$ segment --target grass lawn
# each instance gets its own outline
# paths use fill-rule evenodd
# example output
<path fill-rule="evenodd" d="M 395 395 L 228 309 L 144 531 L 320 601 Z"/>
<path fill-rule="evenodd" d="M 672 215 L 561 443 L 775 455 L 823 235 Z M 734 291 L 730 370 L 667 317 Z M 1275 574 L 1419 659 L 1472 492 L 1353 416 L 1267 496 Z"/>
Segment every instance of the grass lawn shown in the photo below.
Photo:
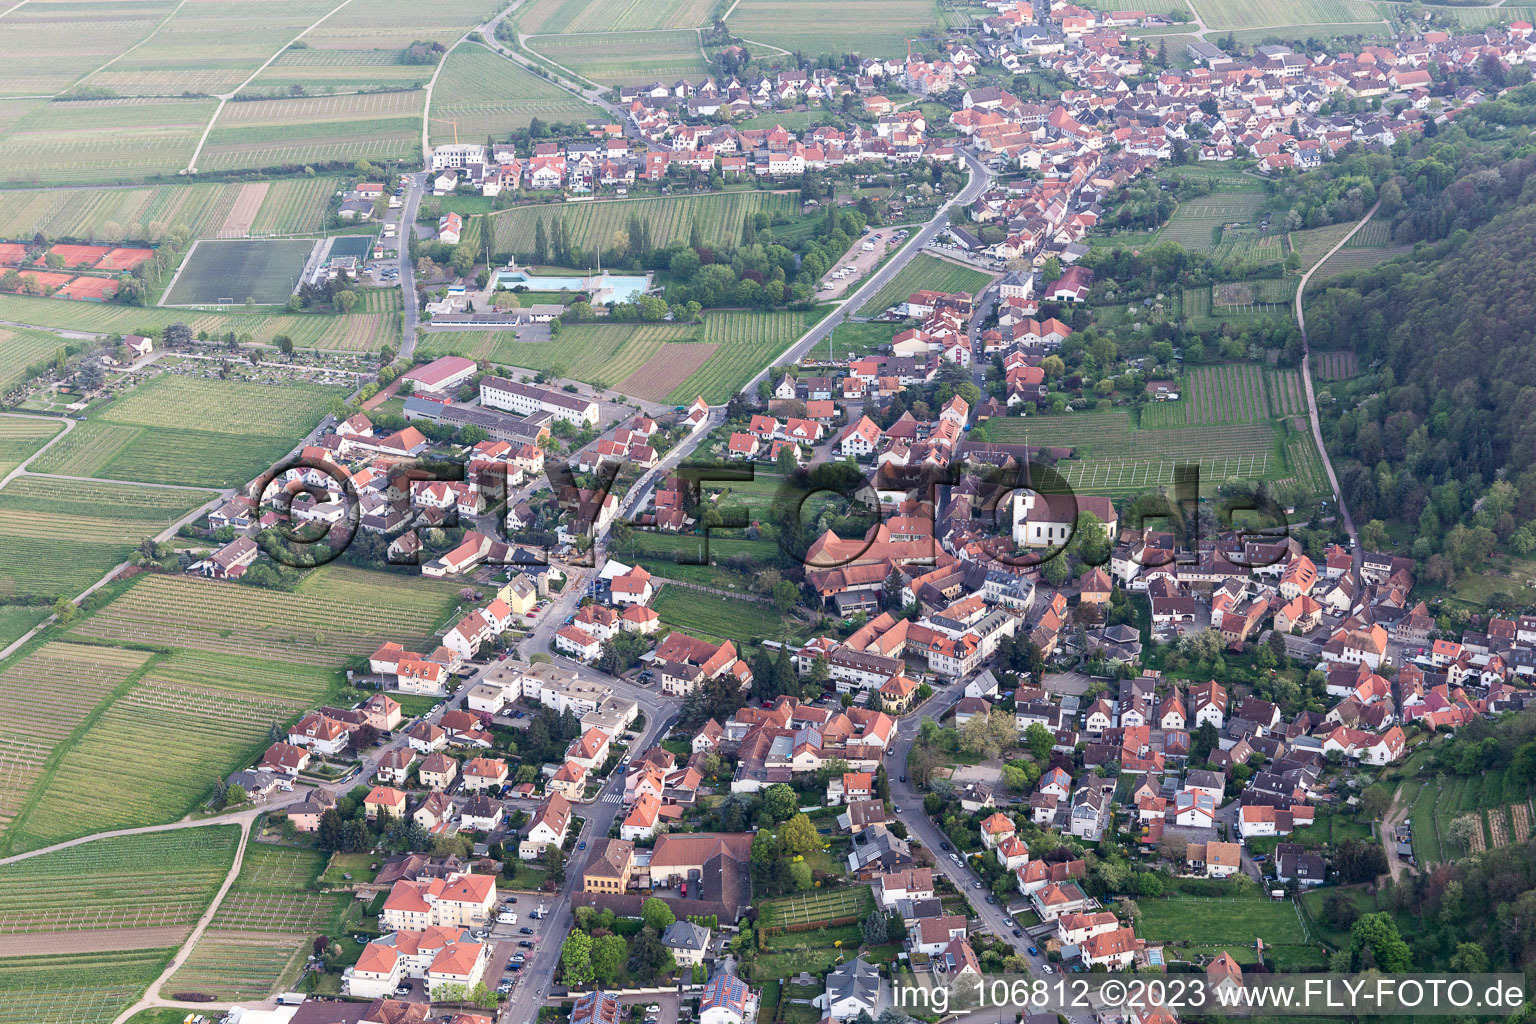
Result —
<path fill-rule="evenodd" d="M 874 315 L 900 303 L 914 291 L 925 289 L 947 292 L 964 291 L 974 294 L 983 289 L 992 279 L 992 275 L 976 269 L 956 264 L 926 253 L 920 253 L 857 312 L 862 315 Z"/>
<path fill-rule="evenodd" d="M 783 626 L 784 620 L 771 605 L 744 600 L 728 598 L 683 587 L 664 585 L 651 605 L 660 617 L 663 627 L 674 627 L 683 631 L 736 642 L 771 634 Z"/>
<path fill-rule="evenodd" d="M 1139 929 L 1146 938 L 1174 942 L 1209 944 L 1213 942 L 1251 945 L 1255 938 L 1263 938 L 1266 944 L 1304 945 L 1306 937 L 1294 906 L 1288 901 L 1273 901 L 1261 895 L 1208 898 L 1188 896 L 1138 900 L 1142 915 Z"/>
<path fill-rule="evenodd" d="M 525 891 L 542 891 L 549 873 L 545 870 L 533 867 L 523 862 L 519 862 L 515 870 L 510 877 L 504 876 L 501 888 Z"/>
<path fill-rule="evenodd" d="M 389 696 L 400 705 L 403 718 L 413 718 L 428 714 L 442 702 L 442 698 L 413 694 L 404 694 L 396 693 Z"/>
<path fill-rule="evenodd" d="M 831 352 L 838 357 L 867 355 L 881 346 L 889 345 L 892 338 L 900 329 L 898 324 L 848 321 L 838 325 L 833 331 L 831 337 Z M 812 355 L 819 356 L 825 353 L 819 345 Z"/>
<path fill-rule="evenodd" d="M 369 853 L 348 853 L 334 852 L 326 867 L 319 877 L 320 882 L 339 885 L 371 882 L 377 876 L 377 869 L 373 866 L 379 862 L 379 858 Z M 342 877 L 350 874 L 350 878 Z"/>

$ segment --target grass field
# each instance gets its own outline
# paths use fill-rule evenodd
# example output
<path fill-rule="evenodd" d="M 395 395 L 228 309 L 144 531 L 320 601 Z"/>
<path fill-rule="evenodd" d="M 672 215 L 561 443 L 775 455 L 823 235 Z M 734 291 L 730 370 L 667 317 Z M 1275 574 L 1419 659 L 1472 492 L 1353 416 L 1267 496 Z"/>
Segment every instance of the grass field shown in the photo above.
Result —
<path fill-rule="evenodd" d="M 225 487 L 241 486 L 267 469 L 322 417 L 330 400 L 343 393 L 338 389 L 308 384 L 279 385 L 195 378 L 162 373 L 94 413 L 91 419 L 51 448 L 29 468 L 35 472 L 159 483 Z"/>
<path fill-rule="evenodd" d="M 101 100 L 42 103 L 17 120 L 0 138 L 8 157 L 0 167 L 0 181 L 21 185 L 102 183 L 140 181 L 149 176 L 174 174 L 185 166 L 217 102 L 210 99 L 148 99 L 140 100 Z"/>
<path fill-rule="evenodd" d="M 215 496 L 213 492 L 133 487 L 20 476 L 0 491 L 0 574 L 0 595 L 72 596 L 89 586 L 130 554 L 144 538 L 155 535 L 180 516 Z"/>
<path fill-rule="evenodd" d="M 1280 453 L 1276 424 L 1257 421 L 1226 426 L 1189 426 L 1139 430 L 1132 426 L 1126 413 L 1116 410 L 1102 413 L 1078 413 L 1063 416 L 993 419 L 987 427 L 994 442 L 1022 443 L 1026 438 L 1031 446 L 1068 447 L 1077 449 L 1078 458 L 1060 462 L 1056 468 L 1072 487 L 1084 493 L 1131 494 L 1173 484 L 1175 466 L 1199 464 L 1202 493 L 1213 492 L 1216 486 L 1230 477 L 1247 480 L 1272 479 L 1287 475 L 1288 469 Z"/>
<path fill-rule="evenodd" d="M 1142 913 L 1137 931 L 1149 940 L 1192 943 L 1202 945 L 1227 943 L 1252 946 L 1255 938 L 1262 938 L 1266 945 L 1302 945 L 1308 940 L 1294 905 L 1289 901 L 1275 901 L 1254 893 L 1254 896 L 1207 898 L 1187 896 L 1137 900 Z"/>
<path fill-rule="evenodd" d="M 458 605 L 457 585 L 420 577 L 366 571 L 334 565 L 310 572 L 292 594 L 163 575 L 142 577 L 112 602 L 73 628 L 77 635 L 99 639 L 159 645 L 332 668 L 373 650 L 389 639 L 416 650 L 436 646 L 435 632 Z"/>
<path fill-rule="evenodd" d="M 993 277 L 985 272 L 946 261 L 926 253 L 919 253 L 857 312 L 861 315 L 875 315 L 903 302 L 914 291 L 926 289 L 944 292 L 966 291 L 975 294 L 984 288 Z"/>
<path fill-rule="evenodd" d="M 847 4 L 828 5 L 812 0 L 743 0 L 734 9 L 727 23 L 733 33 L 752 41 L 811 54 L 855 52 L 868 57 L 895 57 L 905 52 L 907 38 L 931 34 L 940 24 L 937 7 L 931 0 L 852 0 Z"/>
<path fill-rule="evenodd" d="M 1382 31 L 1386 28 L 1375 6 L 1363 0 L 1281 0 L 1275 4 L 1256 5 L 1240 0 L 1192 0 L 1194 6 L 1208 28 L 1215 30 L 1254 30 L 1291 27 L 1316 34 L 1319 28 L 1330 26 L 1377 24 Z"/>
<path fill-rule="evenodd" d="M 713 311 L 704 314 L 703 324 L 581 324 L 564 328 L 557 339 L 547 342 L 518 342 L 507 332 L 446 332 L 430 335 L 422 348 L 437 354 L 459 354 L 504 365 L 552 373 L 653 400 L 681 403 L 701 394 L 711 403 L 722 403 L 787 348 L 808 327 L 816 313 L 783 312 Z M 711 346 L 702 362 L 689 359 L 688 347 Z"/>
<path fill-rule="evenodd" d="M 506 138 L 515 130 L 526 128 L 535 116 L 547 122 L 570 122 L 603 117 L 599 109 L 479 44 L 464 44 L 448 56 L 433 93 L 429 138 L 433 146 L 453 142 L 455 138 L 482 140 L 486 137 Z"/>
<path fill-rule="evenodd" d="M 44 620 L 51 613 L 47 605 L 24 605 L 0 603 L 0 648 L 7 646 Z"/>
<path fill-rule="evenodd" d="M 87 832 L 177 820 L 205 798 L 213 781 L 250 762 L 269 742 L 269 727 L 283 726 L 320 702 L 335 681 L 332 672 L 268 661 L 178 651 L 150 667 L 126 694 L 113 701 L 89 728 L 63 753 L 34 806 L 14 824 L 13 835 L 18 848 L 46 845 Z"/>
<path fill-rule="evenodd" d="M 62 428 L 62 422 L 54 419 L 17 416 L 0 416 L 0 478 L 35 452 Z M 5 342 L 0 340 L 0 354 L 5 353 Z M 0 392 L 4 384 L 0 383 Z"/>
<path fill-rule="evenodd" d="M 225 825 L 98 840 L 0 867 L 0 934 L 33 933 L 184 926 L 189 930 L 202 914 L 228 872 L 239 837 L 239 828 Z"/>
<path fill-rule="evenodd" d="M 614 32 L 577 35 L 536 35 L 526 39 L 528 49 L 588 79 L 605 85 L 639 85 L 658 80 L 670 82 L 682 78 L 694 79 L 708 73 L 709 68 L 700 49 L 698 33 L 690 30 L 649 32 Z"/>
<path fill-rule="evenodd" d="M 53 955 L 0 960 L 0 1024 L 109 1024 L 135 1001 L 164 968 L 175 951 L 169 948 L 69 955 Z"/>
<path fill-rule="evenodd" d="M 398 345 L 400 337 L 399 318 L 393 314 L 356 313 L 349 315 L 243 313 L 203 313 L 174 309 L 136 307 L 103 303 L 62 301 L 30 296 L 0 294 L 0 319 L 48 327 L 104 333 L 153 333 L 173 323 L 187 323 L 195 332 L 250 334 L 254 342 L 267 343 L 280 333 L 290 336 L 297 347 L 333 350 L 374 351 L 385 344 Z"/>
<path fill-rule="evenodd" d="M 567 34 L 572 33 L 691 28 L 708 25 L 713 0 L 588 0 L 534 0 L 517 13 L 518 29 L 525 33 Z"/>
<path fill-rule="evenodd" d="M 58 747 L 116 690 L 142 668 L 149 657 L 147 653 L 51 642 L 8 661 L 0 671 L 0 684 L 8 694 L 8 713 L 0 733 L 0 767 L 4 784 L 0 786 L 0 836 L 4 836 Z"/>
<path fill-rule="evenodd" d="M 1215 249 L 1222 236 L 1224 225 L 1249 222 L 1262 206 L 1266 198 L 1261 182 L 1254 181 L 1251 187 L 1233 188 L 1182 201 L 1157 237 L 1157 241 L 1174 241 L 1190 251 L 1202 252 Z M 1283 258 L 1283 254 L 1276 253 L 1276 258 Z M 1247 236 L 1238 234 L 1234 239 Z M 1235 247 L 1230 254 L 1235 255 Z"/>
<path fill-rule="evenodd" d="M 198 158 L 198 169 L 209 171 L 297 166 L 328 161 L 355 161 L 360 159 L 381 163 L 419 155 L 420 125 L 426 96 L 422 90 L 247 101 L 225 105 Z"/>
<path fill-rule="evenodd" d="M 251 844 L 234 885 L 221 903 L 208 929 L 169 983 L 173 991 L 200 992 L 222 1000 L 260 999 L 278 990 L 291 980 L 309 950 L 309 942 L 318 934 L 335 933 L 334 925 L 349 902 L 347 895 L 309 891 L 325 864 L 325 856 L 313 850 Z"/>
<path fill-rule="evenodd" d="M 288 240 L 201 240 L 190 250 L 174 283 L 165 297 L 164 305 L 211 305 L 222 301 L 237 304 L 251 300 L 260 305 L 282 304 L 294 291 L 316 243 L 308 239 Z"/>
<path fill-rule="evenodd" d="M 664 628 L 675 628 L 691 634 L 731 640 L 737 643 L 750 637 L 775 635 L 783 620 L 771 605 L 724 597 L 678 586 L 663 586 L 653 603 Z"/>
<path fill-rule="evenodd" d="M 494 244 L 497 251 L 527 256 L 532 254 L 538 222 L 544 220 L 547 232 L 553 230 L 557 220 L 563 220 L 570 243 L 586 251 L 609 245 L 615 232 L 626 229 L 630 216 L 637 215 L 649 225 L 653 245 L 661 248 L 674 241 L 687 239 L 695 224 L 705 245 L 730 244 L 739 238 L 745 216 L 762 211 L 772 216 L 797 216 L 799 198 L 793 193 L 762 192 L 754 190 L 672 197 L 524 206 L 491 214 L 488 219 L 494 226 Z"/>
<path fill-rule="evenodd" d="M 47 237 L 110 241 L 121 240 L 159 242 L 172 227 L 183 224 L 194 237 L 218 235 L 243 186 L 239 184 L 155 185 L 136 189 L 94 189 L 0 192 L 0 238 L 29 238 L 39 231 Z M 337 179 L 320 177 L 271 181 L 252 228 L 252 235 L 317 231 L 323 228 L 328 199 L 338 186 Z"/>

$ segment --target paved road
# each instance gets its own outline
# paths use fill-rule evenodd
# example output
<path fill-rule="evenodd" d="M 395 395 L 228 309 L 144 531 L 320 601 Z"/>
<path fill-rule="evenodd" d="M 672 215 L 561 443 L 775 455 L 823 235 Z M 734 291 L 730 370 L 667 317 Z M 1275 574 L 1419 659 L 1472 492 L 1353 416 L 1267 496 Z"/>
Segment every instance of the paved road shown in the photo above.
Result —
<path fill-rule="evenodd" d="M 1304 314 L 1303 299 L 1307 285 L 1313 273 L 1350 240 L 1376 213 L 1380 205 L 1379 200 L 1359 222 L 1320 259 L 1304 273 L 1298 285 L 1295 298 L 1295 312 L 1303 343 L 1303 354 L 1301 369 L 1313 438 L 1323 463 L 1340 517 L 1347 531 L 1352 547 L 1353 562 L 1352 571 L 1355 582 L 1359 586 L 1363 554 L 1357 530 L 1346 504 L 1333 466 L 1323 439 L 1310 366 L 1310 349 Z"/>
<path fill-rule="evenodd" d="M 904 782 L 908 755 L 915 742 L 920 722 L 926 719 L 937 719 L 964 695 L 964 683 L 954 682 L 938 690 L 928 702 L 900 720 L 896 738 L 887 752 L 885 764 L 889 778 L 893 803 L 903 808 L 898 817 L 907 824 L 910 833 L 935 855 L 935 870 L 947 877 L 958 889 L 969 897 L 985 930 L 1007 941 L 1025 961 L 1035 977 L 1044 977 L 1047 960 L 1042 956 L 1029 954 L 1027 937 L 1016 937 L 1012 934 L 1017 925 L 1001 904 L 986 903 L 990 890 L 973 885 L 980 878 L 969 869 L 956 865 L 941 846 L 948 840 L 922 810 L 922 795 L 911 782 Z M 1085 1015 L 1067 1017 L 1071 1024 L 1089 1024 L 1089 1018 Z"/>
<path fill-rule="evenodd" d="M 809 330 L 741 388 L 743 393 L 754 394 L 759 381 L 764 380 L 774 367 L 797 362 L 828 337 L 845 316 L 855 311 L 876 294 L 922 251 L 948 225 L 948 213 L 952 206 L 969 204 L 985 191 L 991 180 L 991 172 L 972 154 L 962 151 L 962 155 L 969 167 L 970 177 L 965 187 L 935 212 L 934 216 L 907 240 L 907 244 L 851 294 L 837 304 L 839 308 Z"/>
<path fill-rule="evenodd" d="M 399 252 L 397 263 L 403 296 L 402 339 L 400 357 L 408 362 L 412 358 L 417 343 L 420 308 L 417 294 L 414 268 L 411 263 L 410 246 L 419 205 L 428 176 L 426 172 L 411 174 L 397 232 Z"/>
<path fill-rule="evenodd" d="M 621 803 L 603 798 L 623 791 L 623 770 L 616 770 L 592 803 L 581 805 L 577 813 L 587 820 L 580 835 L 588 844 L 588 850 L 574 850 L 566 863 L 566 880 L 560 891 L 548 898 L 549 916 L 538 924 L 538 945 L 526 963 L 510 996 L 502 1005 L 499 1020 L 512 1024 L 537 1021 L 539 1007 L 545 1004 L 559 958 L 560 948 L 573 923 L 571 896 L 580 886 L 584 867 L 594 852 L 594 841 L 605 837 L 622 807 Z M 644 733 L 631 749 L 641 751 L 654 744 L 677 718 L 674 710 L 663 720 L 660 714 L 647 709 Z M 634 694 L 653 700 L 653 707 L 662 708 L 676 703 L 645 691 Z M 620 682 L 628 696 L 636 689 Z"/>

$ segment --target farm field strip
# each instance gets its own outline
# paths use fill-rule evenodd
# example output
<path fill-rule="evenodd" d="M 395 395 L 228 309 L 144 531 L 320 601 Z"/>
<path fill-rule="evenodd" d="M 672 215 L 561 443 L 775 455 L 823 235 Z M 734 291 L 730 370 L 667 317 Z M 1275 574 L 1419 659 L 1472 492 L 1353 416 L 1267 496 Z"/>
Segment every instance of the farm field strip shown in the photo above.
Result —
<path fill-rule="evenodd" d="M 449 54 L 433 91 L 429 139 L 434 146 L 450 142 L 457 136 L 476 139 L 491 135 L 502 137 L 526 127 L 535 116 L 547 122 L 565 123 L 602 115 L 599 109 L 529 71 L 518 64 L 478 44 L 466 44 Z"/>
<path fill-rule="evenodd" d="M 208 827 L 103 839 L 0 867 L 0 933 L 7 934 L 194 925 L 225 878 L 234 856 L 239 830 L 233 826 Z"/>
<path fill-rule="evenodd" d="M 929 0 L 855 0 L 831 6 L 812 0 L 743 0 L 733 8 L 728 24 L 732 32 L 754 42 L 809 53 L 834 52 L 856 52 L 866 54 L 902 54 L 908 38 L 943 33 L 938 10 Z"/>
<path fill-rule="evenodd" d="M 592 32 L 696 28 L 706 25 L 713 5 L 712 0 L 591 0 L 536 0 L 521 9 L 516 16 L 519 30 L 525 33 L 570 34 Z"/>
<path fill-rule="evenodd" d="M 175 952 L 172 948 L 0 959 L 0 1024 L 111 1024 L 122 1011 L 131 1005 L 159 974 Z"/>
<path fill-rule="evenodd" d="M 1282 0 L 1274 4 L 1256 5 L 1240 0 L 1192 0 L 1204 23 L 1212 30 L 1256 30 L 1274 28 L 1293 27 L 1316 34 L 1318 29 L 1330 26 L 1378 23 L 1385 27 L 1384 21 L 1375 6 L 1363 0 Z"/>
<path fill-rule="evenodd" d="M 41 231 L 46 237 L 110 241 L 119 239 L 158 243 L 170 229 L 181 225 L 195 238 L 217 232 L 227 214 L 228 196 L 245 187 L 237 184 L 152 185 L 136 189 L 90 189 L 0 193 L 0 238 L 29 238 Z M 328 199 L 340 184 L 336 178 L 319 177 L 271 181 L 251 231 L 258 235 L 317 231 L 323 228 Z"/>
<path fill-rule="evenodd" d="M 671 81 L 681 78 L 694 78 L 708 73 L 708 67 L 699 48 L 698 34 L 691 30 L 671 31 L 591 33 L 578 35 L 537 35 L 526 38 L 526 45 L 531 51 L 592 81 L 610 85 L 639 85 L 658 80 Z"/>
<path fill-rule="evenodd" d="M 532 254 L 538 221 L 545 221 L 546 231 L 553 231 L 556 219 L 563 220 L 569 240 L 575 246 L 588 251 L 599 245 L 609 245 L 615 231 L 625 230 L 632 214 L 648 223 L 653 245 L 660 247 L 678 240 L 686 240 L 695 224 L 705 244 L 728 244 L 740 237 L 744 218 L 750 213 L 765 212 L 772 216 L 796 216 L 799 208 L 794 194 L 753 190 L 686 196 L 521 206 L 487 215 L 494 226 L 495 249 L 525 257 Z"/>
<path fill-rule="evenodd" d="M 57 747 L 114 691 L 144 666 L 150 655 L 146 653 L 64 643 L 48 643 L 8 662 L 0 671 L 0 685 L 9 695 L 9 713 L 0 735 L 0 838 L 5 838 L 12 823 Z"/>
<path fill-rule="evenodd" d="M 921 251 L 857 312 L 861 315 L 875 315 L 901 303 L 913 292 L 923 289 L 945 292 L 965 291 L 974 295 L 983 289 L 992 279 L 992 274 L 950 262 Z"/>
<path fill-rule="evenodd" d="M 325 866 L 326 856 L 308 849 L 270 846 L 254 843 L 249 846 L 239 875 L 184 965 L 172 976 L 171 983 L 177 991 L 195 991 L 230 1000 L 266 997 L 288 980 L 301 962 L 314 935 L 327 932 L 350 901 L 346 895 L 308 891 Z"/>
<path fill-rule="evenodd" d="M 64 347 L 64 339 L 45 332 L 0 327 L 0 395 L 25 376 L 27 367 L 50 359 Z"/>
<path fill-rule="evenodd" d="M 76 626 L 75 634 L 99 639 L 163 644 L 222 654 L 260 657 L 335 669 L 350 657 L 370 653 L 388 639 L 414 649 L 436 646 L 435 633 L 457 603 L 457 586 L 424 579 L 331 566 L 311 573 L 295 592 L 267 592 L 208 581 L 160 576 L 142 577 L 114 601 Z"/>
<path fill-rule="evenodd" d="M 25 185 L 91 184 L 141 180 L 148 176 L 173 174 L 183 168 L 217 103 L 210 99 L 121 99 L 44 103 L 19 119 L 0 138 L 8 151 L 0 180 Z"/>
<path fill-rule="evenodd" d="M 320 670 L 298 671 L 285 664 L 241 659 L 212 659 L 193 653 L 178 652 L 149 668 L 127 694 L 115 700 L 58 761 L 47 790 L 15 827 L 16 835 L 41 846 L 77 836 L 83 828 L 95 831 L 172 821 L 191 810 L 208 791 L 211 779 L 223 777 L 260 752 L 268 741 L 271 727 L 283 727 L 320 701 L 331 685 L 331 674 Z M 243 679 L 262 680 L 262 684 L 237 682 Z"/>

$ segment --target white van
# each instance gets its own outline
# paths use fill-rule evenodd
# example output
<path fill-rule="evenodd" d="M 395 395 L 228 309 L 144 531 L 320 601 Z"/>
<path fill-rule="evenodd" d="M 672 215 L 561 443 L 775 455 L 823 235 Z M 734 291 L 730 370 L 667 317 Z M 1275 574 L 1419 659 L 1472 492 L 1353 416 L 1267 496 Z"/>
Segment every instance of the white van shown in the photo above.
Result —
<path fill-rule="evenodd" d="M 518 916 L 516 912 L 508 911 L 504 911 L 498 914 L 497 919 L 499 923 L 514 925 L 518 923 Z"/>

